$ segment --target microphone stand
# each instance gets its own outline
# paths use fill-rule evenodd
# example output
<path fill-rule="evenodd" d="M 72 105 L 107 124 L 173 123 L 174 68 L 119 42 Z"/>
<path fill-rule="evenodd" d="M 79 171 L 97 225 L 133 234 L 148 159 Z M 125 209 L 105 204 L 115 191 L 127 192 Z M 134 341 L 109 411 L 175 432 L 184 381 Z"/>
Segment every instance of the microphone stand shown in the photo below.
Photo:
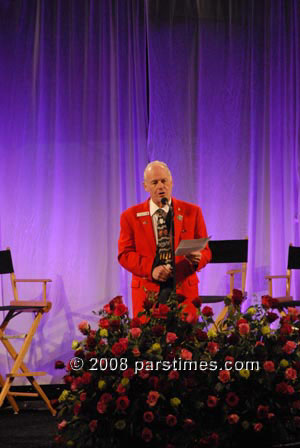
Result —
<path fill-rule="evenodd" d="M 174 220 L 174 211 L 172 203 L 172 201 L 170 205 L 169 204 L 171 219 L 171 225 L 170 229 L 171 233 L 171 250 L 172 262 L 173 282 L 172 292 L 176 293 L 176 272 L 175 253 L 175 239 Z"/>

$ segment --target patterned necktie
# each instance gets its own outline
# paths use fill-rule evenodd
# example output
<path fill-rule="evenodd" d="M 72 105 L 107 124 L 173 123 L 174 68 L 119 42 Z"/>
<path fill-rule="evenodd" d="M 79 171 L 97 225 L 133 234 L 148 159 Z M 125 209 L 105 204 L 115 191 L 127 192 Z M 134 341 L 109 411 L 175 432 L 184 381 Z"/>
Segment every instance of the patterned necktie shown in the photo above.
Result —
<path fill-rule="evenodd" d="M 162 209 L 158 209 L 156 213 L 157 213 L 158 217 L 157 222 L 157 234 L 158 238 L 157 245 L 159 256 L 160 264 L 172 264 L 172 257 L 170 239 L 169 233 L 167 228 L 166 219 L 166 212 Z"/>

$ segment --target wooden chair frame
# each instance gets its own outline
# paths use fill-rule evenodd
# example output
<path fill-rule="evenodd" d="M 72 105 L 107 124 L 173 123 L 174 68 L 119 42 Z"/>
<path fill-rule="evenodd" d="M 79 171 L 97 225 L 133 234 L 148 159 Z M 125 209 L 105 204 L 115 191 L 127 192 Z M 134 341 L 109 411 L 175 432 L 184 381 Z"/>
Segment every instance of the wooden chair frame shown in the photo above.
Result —
<path fill-rule="evenodd" d="M 290 302 L 293 301 L 293 297 L 291 295 L 291 285 L 292 269 L 300 269 L 300 261 L 296 263 L 295 256 L 295 251 L 300 249 L 295 247 L 290 242 L 289 246 L 288 257 L 287 269 L 286 274 L 280 275 L 268 275 L 264 277 L 268 282 L 268 295 L 273 297 L 273 280 L 284 279 L 286 280 L 286 295 L 281 297 L 275 297 L 281 304 L 287 303 L 291 306 Z"/>
<path fill-rule="evenodd" d="M 227 296 L 232 297 L 234 288 L 235 276 L 240 273 L 242 277 L 242 285 L 241 289 L 243 294 L 245 293 L 247 269 L 248 249 L 248 237 L 243 240 L 230 240 L 210 241 L 209 245 L 212 251 L 212 258 L 211 263 L 241 263 L 241 268 L 228 270 L 225 274 L 230 276 L 230 289 L 228 295 L 216 296 L 201 296 L 202 302 L 205 303 L 218 303 L 223 301 Z M 225 306 L 218 315 L 215 321 L 217 327 L 225 318 L 229 308 Z M 222 246 L 228 248 L 222 254 Z M 241 249 L 236 251 L 240 244 Z M 232 244 L 232 254 L 230 248 Z"/>
<path fill-rule="evenodd" d="M 10 274 L 14 300 L 10 302 L 10 305 L 0 307 L 1 311 L 7 312 L 0 326 L 0 340 L 13 361 L 12 367 L 5 380 L 0 374 L 0 384 L 1 388 L 0 397 L 0 408 L 3 404 L 6 397 L 16 413 L 19 413 L 19 408 L 14 398 L 18 396 L 33 397 L 40 396 L 43 400 L 53 416 L 57 413 L 53 408 L 48 398 L 34 377 L 47 375 L 45 372 L 33 372 L 24 364 L 23 360 L 30 347 L 33 338 L 43 315 L 51 310 L 51 302 L 47 301 L 46 290 L 47 283 L 52 279 L 17 279 L 14 272 L 9 247 L 7 250 L 2 252 L 7 264 L 0 272 Z M 34 314 L 34 319 L 27 334 L 15 336 L 8 336 L 5 332 L 11 319 L 25 312 L 30 312 Z M 42 300 L 36 301 L 20 300 L 18 294 L 17 283 L 22 282 L 37 282 L 43 284 L 43 289 Z M 26 377 L 36 391 L 35 393 L 23 392 L 11 392 L 10 389 L 14 380 L 17 377 Z M 9 339 L 18 339 L 24 338 L 23 343 L 18 353 Z"/>

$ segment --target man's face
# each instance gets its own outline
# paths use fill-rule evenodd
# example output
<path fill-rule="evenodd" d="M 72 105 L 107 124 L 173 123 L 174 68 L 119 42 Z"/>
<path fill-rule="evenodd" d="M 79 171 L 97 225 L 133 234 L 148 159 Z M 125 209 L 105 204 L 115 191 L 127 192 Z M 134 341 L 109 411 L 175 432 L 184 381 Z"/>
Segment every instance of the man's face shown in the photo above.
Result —
<path fill-rule="evenodd" d="M 156 205 L 160 207 L 162 206 L 161 199 L 165 197 L 169 201 L 171 197 L 172 189 L 172 179 L 166 168 L 160 165 L 152 165 L 146 172 L 146 178 L 145 176 L 144 186 L 145 190 L 149 193 L 151 198 Z"/>

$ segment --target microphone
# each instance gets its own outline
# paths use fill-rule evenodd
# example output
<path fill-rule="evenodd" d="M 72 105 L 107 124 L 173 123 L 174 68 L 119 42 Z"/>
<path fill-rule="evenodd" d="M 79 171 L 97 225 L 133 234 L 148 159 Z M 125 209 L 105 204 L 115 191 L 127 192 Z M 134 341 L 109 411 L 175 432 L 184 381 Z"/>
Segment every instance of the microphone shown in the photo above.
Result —
<path fill-rule="evenodd" d="M 164 196 L 161 200 L 162 205 L 166 205 L 168 202 L 167 198 L 165 197 Z"/>

